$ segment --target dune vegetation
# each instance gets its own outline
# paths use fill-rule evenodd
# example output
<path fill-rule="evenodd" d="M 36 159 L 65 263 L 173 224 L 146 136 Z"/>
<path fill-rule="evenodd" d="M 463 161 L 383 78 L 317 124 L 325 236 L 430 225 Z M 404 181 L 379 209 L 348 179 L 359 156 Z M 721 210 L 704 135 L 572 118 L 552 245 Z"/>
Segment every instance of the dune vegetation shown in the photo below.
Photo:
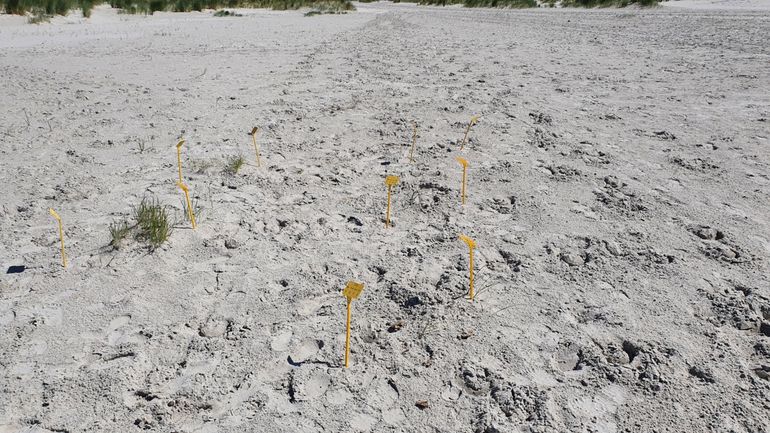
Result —
<path fill-rule="evenodd" d="M 114 8 L 120 9 L 123 13 L 136 14 L 152 14 L 158 11 L 187 12 L 192 11 L 201 11 L 206 9 L 237 8 L 267 8 L 275 10 L 293 10 L 308 7 L 325 10 L 344 11 L 355 10 L 350 0 L 111 0 L 107 2 Z M 41 17 L 49 17 L 55 15 L 65 15 L 72 10 L 81 10 L 85 17 L 89 17 L 93 6 L 103 3 L 93 0 L 5 0 L 0 2 L 0 8 L 9 14 L 23 15 L 29 13 Z"/>

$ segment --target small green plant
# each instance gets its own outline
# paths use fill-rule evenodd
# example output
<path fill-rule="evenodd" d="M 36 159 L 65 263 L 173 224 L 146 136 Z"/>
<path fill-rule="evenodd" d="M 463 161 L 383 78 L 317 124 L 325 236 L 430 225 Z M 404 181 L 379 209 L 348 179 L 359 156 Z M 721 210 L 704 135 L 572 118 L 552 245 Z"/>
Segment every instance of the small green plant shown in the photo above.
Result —
<path fill-rule="evenodd" d="M 110 224 L 109 228 L 111 239 L 110 245 L 115 249 L 119 249 L 121 244 L 123 240 L 127 237 L 131 230 L 131 228 L 126 220 L 116 221 Z"/>
<path fill-rule="evenodd" d="M 167 209 L 156 199 L 149 199 L 143 198 L 139 205 L 135 210 L 134 214 L 138 230 L 137 239 L 145 241 L 150 245 L 151 249 L 155 249 L 168 240 L 171 230 Z"/>
<path fill-rule="evenodd" d="M 229 158 L 227 162 L 225 167 L 224 172 L 228 174 L 233 175 L 237 174 L 242 167 L 245 163 L 245 159 L 241 156 L 234 156 Z"/>

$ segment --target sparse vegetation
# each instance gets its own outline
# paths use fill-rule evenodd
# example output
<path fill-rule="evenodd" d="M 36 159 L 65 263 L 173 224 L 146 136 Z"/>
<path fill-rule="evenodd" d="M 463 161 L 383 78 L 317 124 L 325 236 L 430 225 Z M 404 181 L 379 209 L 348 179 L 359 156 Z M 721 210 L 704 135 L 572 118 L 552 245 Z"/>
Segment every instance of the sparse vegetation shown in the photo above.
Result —
<path fill-rule="evenodd" d="M 131 230 L 131 228 L 126 220 L 116 221 L 110 224 L 109 228 L 111 239 L 110 245 L 115 249 L 119 249 L 122 242 L 127 237 Z"/>
<path fill-rule="evenodd" d="M 191 199 L 191 203 L 193 210 L 193 212 L 196 222 L 199 222 L 201 220 L 201 216 L 204 210 L 200 203 L 199 199 L 194 196 Z M 182 208 L 183 218 L 185 222 L 190 222 L 189 212 L 187 208 L 186 199 L 181 199 L 182 204 Z"/>
<path fill-rule="evenodd" d="M 134 215 L 138 232 L 136 236 L 139 240 L 146 241 L 152 249 L 156 249 L 167 240 L 171 232 L 171 227 L 166 207 L 161 204 L 158 199 L 142 199 L 138 207 L 135 208 Z"/>
<path fill-rule="evenodd" d="M 233 175 L 237 174 L 242 167 L 245 163 L 245 159 L 241 156 L 234 156 L 229 158 L 225 167 L 224 172 L 228 174 Z"/>

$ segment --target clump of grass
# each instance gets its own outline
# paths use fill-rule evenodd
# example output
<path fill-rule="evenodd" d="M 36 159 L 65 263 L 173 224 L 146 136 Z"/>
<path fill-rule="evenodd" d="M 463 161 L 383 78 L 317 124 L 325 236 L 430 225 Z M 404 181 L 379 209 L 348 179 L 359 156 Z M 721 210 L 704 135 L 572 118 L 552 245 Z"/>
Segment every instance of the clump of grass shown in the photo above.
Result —
<path fill-rule="evenodd" d="M 237 174 L 242 167 L 245 163 L 245 159 L 241 156 L 234 156 L 229 158 L 227 162 L 225 167 L 224 172 L 228 174 L 233 175 Z"/>
<path fill-rule="evenodd" d="M 116 221 L 110 224 L 109 228 L 111 239 L 110 245 L 115 249 L 119 249 L 122 242 L 127 237 L 131 230 L 131 228 L 125 219 L 121 221 Z"/>
<path fill-rule="evenodd" d="M 171 227 L 167 210 L 157 199 L 142 199 L 138 207 L 135 208 L 134 215 L 138 229 L 137 239 L 145 241 L 150 245 L 151 249 L 156 249 L 168 240 L 171 231 Z"/>

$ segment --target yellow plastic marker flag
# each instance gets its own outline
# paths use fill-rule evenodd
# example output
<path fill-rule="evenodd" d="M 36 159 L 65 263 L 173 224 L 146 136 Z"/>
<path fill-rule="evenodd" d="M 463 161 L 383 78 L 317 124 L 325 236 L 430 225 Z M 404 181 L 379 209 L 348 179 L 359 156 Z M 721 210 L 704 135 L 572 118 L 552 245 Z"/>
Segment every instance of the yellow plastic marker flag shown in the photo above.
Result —
<path fill-rule="evenodd" d="M 63 225 L 62 220 L 58 213 L 51 208 L 49 208 L 49 212 L 58 222 L 61 246 L 61 251 L 62 263 L 63 267 L 67 268 L 67 261 L 64 242 Z"/>
<path fill-rule="evenodd" d="M 459 150 L 464 150 L 464 145 L 466 144 L 469 132 L 471 127 L 475 125 L 478 122 L 479 116 L 474 115 L 473 117 L 472 115 L 470 122 L 467 127 L 465 133 L 464 137 L 461 144 L 461 149 Z"/>
<path fill-rule="evenodd" d="M 413 142 L 411 147 L 410 152 L 409 158 L 410 162 L 414 162 L 413 155 L 415 148 L 416 144 L 417 132 L 417 123 L 413 121 Z"/>
<path fill-rule="evenodd" d="M 399 177 L 397 176 L 390 175 L 386 177 L 385 182 L 388 188 L 387 193 L 387 206 L 386 217 L 385 228 L 389 227 L 390 214 L 391 202 L 391 188 L 399 183 Z"/>
<path fill-rule="evenodd" d="M 256 135 L 259 130 L 259 128 L 258 127 L 254 127 L 251 132 L 250 135 L 252 136 L 256 157 L 257 166 L 259 167 L 261 166 L 259 150 L 257 144 L 256 139 Z"/>
<path fill-rule="evenodd" d="M 346 286 L 342 293 L 347 299 L 347 310 L 346 333 L 346 341 L 345 356 L 344 360 L 345 364 L 345 369 L 349 367 L 350 340 L 351 318 L 351 305 L 353 300 L 359 297 L 364 287 L 364 284 L 352 281 L 348 281 Z"/>
<path fill-rule="evenodd" d="M 474 249 L 476 245 L 475 241 L 469 237 L 461 234 L 459 238 L 468 245 L 470 251 L 469 268 L 470 266 L 469 283 L 469 297 L 472 302 L 474 298 L 474 266 L 473 255 Z"/>
<path fill-rule="evenodd" d="M 464 206 L 465 203 L 466 191 L 466 187 L 467 171 L 468 161 L 465 159 L 460 157 L 456 157 L 456 159 L 463 167 L 462 185 L 461 196 L 461 201 Z"/>
<path fill-rule="evenodd" d="M 189 189 L 186 185 L 181 182 L 178 182 L 177 185 L 185 194 L 186 202 L 188 211 L 188 215 L 192 225 L 192 229 L 196 229 L 196 225 L 195 216 L 192 208 L 190 199 L 189 194 Z"/>
<path fill-rule="evenodd" d="M 176 145 L 178 161 L 179 181 L 179 182 L 183 182 L 182 173 L 181 152 L 181 146 L 185 143 L 185 139 L 181 139 Z"/>

